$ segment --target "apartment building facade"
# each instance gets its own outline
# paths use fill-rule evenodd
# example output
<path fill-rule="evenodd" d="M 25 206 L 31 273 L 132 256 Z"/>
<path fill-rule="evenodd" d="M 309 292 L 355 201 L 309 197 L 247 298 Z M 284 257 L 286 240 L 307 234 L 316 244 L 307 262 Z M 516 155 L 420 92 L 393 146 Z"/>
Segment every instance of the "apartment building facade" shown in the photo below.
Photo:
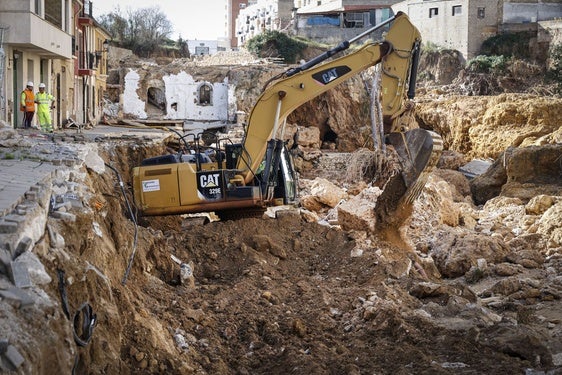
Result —
<path fill-rule="evenodd" d="M 225 16 L 226 18 L 225 22 L 226 28 L 227 33 L 226 34 L 229 42 L 229 46 L 231 50 L 238 50 L 238 41 L 236 27 L 236 22 L 241 10 L 245 9 L 248 5 L 248 0 L 226 0 L 226 12 Z"/>
<path fill-rule="evenodd" d="M 34 82 L 35 92 L 40 83 L 44 83 L 47 91 L 56 97 L 55 109 L 52 115 L 55 127 L 59 127 L 67 118 L 73 118 L 79 122 L 86 122 L 93 103 L 90 97 L 84 95 L 95 90 L 99 94 L 94 96 L 98 102 L 104 86 L 98 79 L 103 76 L 97 66 L 104 65 L 103 41 L 109 36 L 96 24 L 86 25 L 81 20 L 85 5 L 83 0 L 1 0 L 0 5 L 0 119 L 9 123 L 14 127 L 18 127 L 22 120 L 22 114 L 19 110 L 21 93 L 28 81 Z M 88 79 L 86 83 L 78 84 L 83 74 L 96 79 Z M 87 65 L 98 58 L 99 64 Z"/>
<path fill-rule="evenodd" d="M 294 0 L 248 0 L 247 5 L 240 9 L 236 22 L 236 31 L 237 45 L 242 46 L 248 40 L 257 35 L 269 30 L 287 31 L 291 27 L 293 15 Z"/>
<path fill-rule="evenodd" d="M 478 55 L 482 43 L 488 38 L 502 32 L 529 30 L 536 30 L 538 22 L 562 17 L 562 0 L 554 0 L 547 2 L 536 0 L 517 1 L 501 0 L 492 2 L 485 0 L 405 0 L 392 7 L 394 12 L 401 11 L 407 13 L 412 21 L 420 30 L 424 42 L 430 42 L 441 47 L 458 50 L 466 60 L 470 59 Z"/>
<path fill-rule="evenodd" d="M 74 110 L 71 117 L 79 123 L 97 123 L 101 118 L 103 107 L 103 97 L 106 90 L 107 72 L 107 60 L 109 45 L 109 35 L 94 18 L 93 11 L 93 2 L 87 1 L 76 1 L 74 7 L 76 17 L 74 19 L 74 47 L 73 51 L 74 71 L 74 85 L 73 89 L 74 103 Z"/>

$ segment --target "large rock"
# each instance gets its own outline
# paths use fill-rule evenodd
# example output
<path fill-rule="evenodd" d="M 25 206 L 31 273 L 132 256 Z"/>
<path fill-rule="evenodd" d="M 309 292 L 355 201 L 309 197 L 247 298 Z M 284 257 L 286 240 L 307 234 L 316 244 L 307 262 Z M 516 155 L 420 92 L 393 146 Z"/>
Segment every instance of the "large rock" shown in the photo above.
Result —
<path fill-rule="evenodd" d="M 313 180 L 301 180 L 301 188 L 307 189 L 309 194 L 301 193 L 300 202 L 301 206 L 306 209 L 311 211 L 318 212 L 324 211 L 327 208 L 334 208 L 343 200 L 348 196 L 345 190 L 324 178 L 317 177 Z"/>
<path fill-rule="evenodd" d="M 497 158 L 507 147 L 520 147 L 532 145 L 553 144 L 562 142 L 562 110 L 562 99 L 550 97 L 542 97 L 520 94 L 504 94 L 496 96 L 461 96 L 433 97 L 427 96 L 419 99 L 416 108 L 416 117 L 419 123 L 435 130 L 444 137 L 444 143 L 446 148 L 463 153 L 470 159 L 475 158 Z"/>
<path fill-rule="evenodd" d="M 451 83 L 458 77 L 459 73 L 463 68 L 464 63 L 462 55 L 459 51 L 447 49 L 430 51 L 425 51 L 421 55 L 419 67 L 420 76 L 424 74 L 424 79 L 433 81 L 433 83 L 441 85 L 446 85 Z"/>
<path fill-rule="evenodd" d="M 465 274 L 473 266 L 477 266 L 479 259 L 485 259 L 488 264 L 504 262 L 509 252 L 508 248 L 500 237 L 476 233 L 448 231 L 442 231 L 435 236 L 430 253 L 440 273 L 446 277 L 459 277 Z"/>
<path fill-rule="evenodd" d="M 452 197 L 455 202 L 459 202 L 468 200 L 471 201 L 471 194 L 469 180 L 460 172 L 455 170 L 447 169 L 437 169 L 432 173 L 437 176 L 438 176 L 445 181 L 450 185 Z"/>
<path fill-rule="evenodd" d="M 562 247 L 562 199 L 546 210 L 539 220 L 537 224 L 537 233 L 541 234 L 548 239 L 547 243 L 547 247 L 550 248 Z"/>
<path fill-rule="evenodd" d="M 338 221 L 342 228 L 346 230 L 356 230 L 374 232 L 376 221 L 375 213 L 374 209 L 378 198 L 383 192 L 377 187 L 370 187 L 365 189 L 359 194 L 342 203 L 337 207 Z"/>
<path fill-rule="evenodd" d="M 519 198 L 526 202 L 539 194 L 554 195 L 562 195 L 562 171 L 559 158 L 562 154 L 562 144 L 558 144 L 517 148 L 508 148 L 492 165 L 486 172 L 471 181 L 471 190 L 476 204 L 481 204 L 498 195 Z"/>

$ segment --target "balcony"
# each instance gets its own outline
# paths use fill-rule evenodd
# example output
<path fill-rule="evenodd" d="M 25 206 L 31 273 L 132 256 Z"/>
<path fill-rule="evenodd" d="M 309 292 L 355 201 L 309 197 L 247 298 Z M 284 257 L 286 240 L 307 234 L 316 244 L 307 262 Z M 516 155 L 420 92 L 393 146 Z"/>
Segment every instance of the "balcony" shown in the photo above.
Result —
<path fill-rule="evenodd" d="M 84 51 L 82 51 L 79 56 L 78 63 L 78 76 L 91 76 L 96 75 L 97 66 L 96 65 L 96 58 L 95 54 Z"/>
<path fill-rule="evenodd" d="M 18 48 L 25 49 L 43 56 L 47 58 L 72 58 L 72 53 L 71 49 L 72 43 L 72 37 L 70 35 L 31 12 L 8 11 L 0 12 L 0 23 L 4 26 L 8 26 L 10 31 L 7 36 L 4 42 Z"/>
<path fill-rule="evenodd" d="M 93 18 L 86 16 L 80 16 L 78 19 L 78 24 L 81 26 L 94 26 L 95 24 L 95 22 Z"/>

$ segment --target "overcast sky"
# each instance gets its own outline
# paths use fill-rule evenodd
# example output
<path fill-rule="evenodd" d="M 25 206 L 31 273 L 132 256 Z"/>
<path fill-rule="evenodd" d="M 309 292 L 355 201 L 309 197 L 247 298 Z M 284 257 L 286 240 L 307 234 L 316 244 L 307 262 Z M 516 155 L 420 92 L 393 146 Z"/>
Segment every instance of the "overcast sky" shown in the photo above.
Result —
<path fill-rule="evenodd" d="M 123 13 L 129 8 L 133 9 L 159 6 L 160 10 L 166 15 L 173 25 L 174 31 L 172 35 L 172 39 L 176 40 L 180 34 L 183 39 L 213 40 L 224 35 L 225 0 L 160 0 L 156 1 L 152 0 L 93 0 L 93 16 L 97 18 L 101 15 L 111 12 L 118 5 Z"/>

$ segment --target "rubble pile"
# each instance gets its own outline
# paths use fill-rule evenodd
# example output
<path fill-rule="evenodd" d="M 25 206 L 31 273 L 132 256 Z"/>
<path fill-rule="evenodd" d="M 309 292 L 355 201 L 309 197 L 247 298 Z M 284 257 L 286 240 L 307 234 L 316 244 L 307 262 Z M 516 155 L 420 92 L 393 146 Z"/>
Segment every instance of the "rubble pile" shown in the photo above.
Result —
<path fill-rule="evenodd" d="M 263 64 L 268 62 L 260 58 L 256 58 L 256 56 L 244 49 L 240 49 L 239 51 L 227 52 L 218 52 L 212 55 L 196 56 L 193 57 L 194 65 L 199 66 L 217 66 L 242 65 Z"/>

